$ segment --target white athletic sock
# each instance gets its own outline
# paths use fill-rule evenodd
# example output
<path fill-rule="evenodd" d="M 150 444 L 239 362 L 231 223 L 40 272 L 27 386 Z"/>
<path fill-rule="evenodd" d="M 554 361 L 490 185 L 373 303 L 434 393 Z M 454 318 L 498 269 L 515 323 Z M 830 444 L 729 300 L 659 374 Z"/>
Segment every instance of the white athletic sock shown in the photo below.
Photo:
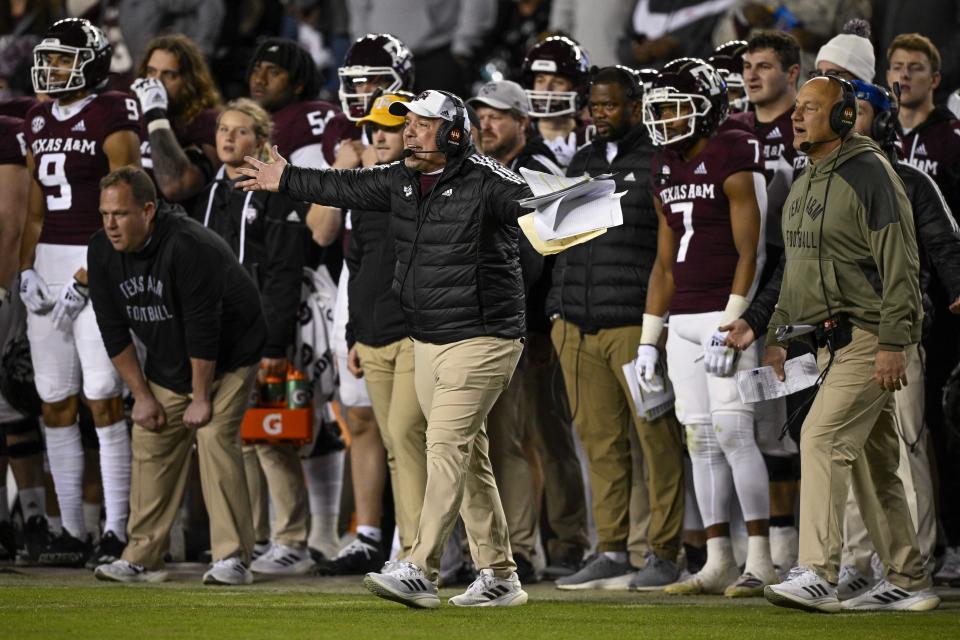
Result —
<path fill-rule="evenodd" d="M 724 536 L 722 537 L 716 537 L 707 539 L 707 560 L 701 571 L 717 571 L 735 563 L 731 539 Z"/>
<path fill-rule="evenodd" d="M 367 525 L 357 525 L 357 533 L 379 543 L 382 538 L 382 532 L 380 527 L 378 527 Z"/>
<path fill-rule="evenodd" d="M 43 516 L 45 512 L 45 502 L 46 498 L 45 491 L 45 486 L 41 486 L 25 488 L 19 490 L 19 496 L 24 522 L 28 521 L 32 516 Z"/>
<path fill-rule="evenodd" d="M 93 544 L 97 543 L 100 537 L 102 505 L 97 503 L 91 503 L 84 501 L 83 503 L 84 523 L 88 532 L 92 537 Z"/>
<path fill-rule="evenodd" d="M 319 550 L 327 557 L 335 557 L 339 550 L 338 522 L 340 509 L 340 501 L 342 489 L 345 451 L 338 451 L 302 460 L 309 499 L 311 518 L 311 526 L 308 541 L 309 546 Z"/>
<path fill-rule="evenodd" d="M 53 478 L 63 527 L 72 535 L 81 540 L 85 539 L 86 533 L 82 505 L 82 492 L 84 465 L 84 457 L 78 423 L 65 427 L 44 427 L 47 453 L 50 471 Z"/>
<path fill-rule="evenodd" d="M 624 551 L 616 552 L 618 551 L 605 551 L 604 554 L 607 558 L 615 562 L 622 564 L 628 562 L 628 553 Z"/>
<path fill-rule="evenodd" d="M 10 517 L 7 491 L 7 487 L 4 485 L 0 487 L 0 522 L 4 522 L 9 521 Z"/>
<path fill-rule="evenodd" d="M 130 439 L 126 421 L 122 420 L 110 425 L 96 429 L 100 445 L 100 463 L 104 497 L 105 517 L 104 531 L 113 531 L 119 540 L 126 541 L 126 528 L 129 511 L 129 503 L 131 460 Z"/>
<path fill-rule="evenodd" d="M 748 537 L 748 545 L 747 556 L 745 566 L 745 571 L 761 578 L 775 574 L 773 563 L 771 558 L 770 541 L 769 536 L 756 536 L 752 535 Z"/>

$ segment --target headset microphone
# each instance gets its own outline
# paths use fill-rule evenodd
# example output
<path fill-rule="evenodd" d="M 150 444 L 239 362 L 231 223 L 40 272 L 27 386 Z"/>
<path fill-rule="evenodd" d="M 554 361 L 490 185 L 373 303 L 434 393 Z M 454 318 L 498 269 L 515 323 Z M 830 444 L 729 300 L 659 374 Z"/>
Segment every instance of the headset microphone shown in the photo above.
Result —
<path fill-rule="evenodd" d="M 804 153 L 808 153 L 810 149 L 817 145 L 828 143 L 840 139 L 840 137 L 838 136 L 830 139 L 815 141 L 806 141 L 801 143 L 798 147 L 800 151 Z"/>
<path fill-rule="evenodd" d="M 419 153 L 445 153 L 440 150 L 432 150 L 428 151 L 418 150 L 414 150 L 409 148 L 405 148 L 400 156 L 404 159 L 411 157 Z"/>

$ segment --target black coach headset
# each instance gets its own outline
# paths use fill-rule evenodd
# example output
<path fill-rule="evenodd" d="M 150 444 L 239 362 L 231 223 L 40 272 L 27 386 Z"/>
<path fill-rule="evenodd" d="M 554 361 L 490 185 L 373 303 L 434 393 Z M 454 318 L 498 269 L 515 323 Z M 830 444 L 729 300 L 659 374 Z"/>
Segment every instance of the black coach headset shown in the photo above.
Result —
<path fill-rule="evenodd" d="M 455 114 L 452 121 L 442 120 L 441 124 L 437 131 L 436 138 L 437 149 L 448 156 L 452 155 L 472 145 L 472 140 L 466 122 L 466 110 L 463 100 L 458 96 L 450 92 L 439 90 L 434 90 L 450 98 L 455 108 Z"/>

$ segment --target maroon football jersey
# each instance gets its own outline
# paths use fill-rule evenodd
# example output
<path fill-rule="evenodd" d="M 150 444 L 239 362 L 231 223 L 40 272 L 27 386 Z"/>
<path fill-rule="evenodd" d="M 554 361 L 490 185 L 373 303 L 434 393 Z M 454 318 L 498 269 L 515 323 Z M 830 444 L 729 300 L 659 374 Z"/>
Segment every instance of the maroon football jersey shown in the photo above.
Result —
<path fill-rule="evenodd" d="M 688 162 L 671 150 L 661 150 L 654 157 L 651 172 L 654 192 L 659 199 L 667 222 L 674 234 L 676 245 L 673 270 L 675 289 L 670 309 L 673 314 L 703 313 L 724 310 L 729 294 L 738 259 L 738 253 L 733 240 L 728 199 L 723 190 L 724 181 L 734 173 L 748 171 L 763 174 L 760 143 L 754 135 L 738 127 L 725 127 L 711 138 L 702 152 Z"/>
<path fill-rule="evenodd" d="M 216 146 L 216 123 L 219 113 L 218 109 L 211 108 L 201 112 L 189 123 L 182 127 L 174 128 L 174 136 L 182 148 L 187 149 L 193 147 L 201 150 L 203 145 Z M 151 147 L 146 124 L 141 122 L 140 136 L 141 144 L 140 148 L 142 166 L 153 179 L 153 162 L 151 154 Z"/>
<path fill-rule="evenodd" d="M 939 186 L 952 210 L 954 217 L 960 219 L 960 160 L 960 120 L 954 118 L 948 110 L 942 107 L 937 107 L 924 122 L 901 137 L 902 151 L 905 161 L 929 175 Z"/>
<path fill-rule="evenodd" d="M 25 136 L 22 130 L 23 119 L 6 116 L 0 116 L 0 165 L 14 164 L 21 165 L 26 165 L 26 145 Z"/>
<path fill-rule="evenodd" d="M 771 121 L 766 123 L 758 121 L 754 112 L 744 112 L 731 115 L 727 120 L 737 122 L 744 125 L 746 130 L 753 132 L 760 142 L 766 182 L 770 184 L 776 172 L 779 158 L 784 158 L 796 173 L 806 165 L 806 156 L 799 154 L 793 146 L 792 108 Z"/>
<path fill-rule="evenodd" d="M 137 100 L 118 91 L 92 95 L 79 111 L 61 122 L 54 114 L 54 102 L 39 103 L 27 114 L 23 126 L 28 148 L 33 154 L 35 169 L 34 177 L 41 187 L 45 199 L 46 211 L 39 243 L 67 245 L 86 245 L 91 235 L 101 227 L 99 208 L 99 180 L 110 171 L 108 159 L 103 150 L 103 142 L 110 134 L 124 130 L 139 131 L 140 114 Z"/>
<path fill-rule="evenodd" d="M 359 139 L 361 135 L 361 128 L 347 118 L 332 104 L 322 101 L 303 101 L 293 103 L 272 114 L 273 120 L 273 144 L 277 145 L 280 155 L 288 159 L 296 150 L 310 145 L 321 144 L 324 158 L 329 166 L 333 166 L 336 156 L 336 148 L 343 139 Z"/>

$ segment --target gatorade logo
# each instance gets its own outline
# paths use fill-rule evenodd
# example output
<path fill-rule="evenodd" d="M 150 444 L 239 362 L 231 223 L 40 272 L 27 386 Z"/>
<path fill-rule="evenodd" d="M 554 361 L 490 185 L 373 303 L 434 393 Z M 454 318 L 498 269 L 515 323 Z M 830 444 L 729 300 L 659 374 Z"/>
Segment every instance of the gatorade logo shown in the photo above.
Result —
<path fill-rule="evenodd" d="M 281 434 L 283 430 L 282 419 L 282 415 L 279 413 L 272 413 L 266 415 L 263 420 L 262 426 L 263 430 L 266 434 L 275 436 Z"/>

